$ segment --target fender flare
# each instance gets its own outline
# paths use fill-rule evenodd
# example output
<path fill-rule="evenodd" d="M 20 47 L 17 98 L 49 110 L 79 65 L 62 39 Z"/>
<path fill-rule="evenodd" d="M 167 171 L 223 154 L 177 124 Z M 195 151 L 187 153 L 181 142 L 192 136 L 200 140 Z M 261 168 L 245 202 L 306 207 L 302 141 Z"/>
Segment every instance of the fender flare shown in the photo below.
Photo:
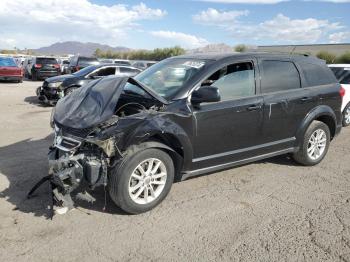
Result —
<path fill-rule="evenodd" d="M 333 110 L 328 106 L 324 105 L 320 105 L 315 108 L 307 114 L 305 118 L 303 120 L 296 133 L 296 140 L 298 144 L 299 147 L 302 140 L 304 134 L 311 123 L 313 121 L 319 118 L 319 117 L 326 116 L 331 117 L 333 120 L 335 127 L 337 123 L 336 116 Z"/>
<path fill-rule="evenodd" d="M 162 143 L 154 141 L 148 141 L 138 144 L 134 144 L 128 147 L 128 149 L 123 153 L 123 157 L 132 155 L 138 152 L 151 148 L 155 148 L 160 149 L 167 152 L 173 160 L 175 171 L 174 181 L 181 181 L 181 173 L 184 159 L 175 150 L 168 146 Z"/>

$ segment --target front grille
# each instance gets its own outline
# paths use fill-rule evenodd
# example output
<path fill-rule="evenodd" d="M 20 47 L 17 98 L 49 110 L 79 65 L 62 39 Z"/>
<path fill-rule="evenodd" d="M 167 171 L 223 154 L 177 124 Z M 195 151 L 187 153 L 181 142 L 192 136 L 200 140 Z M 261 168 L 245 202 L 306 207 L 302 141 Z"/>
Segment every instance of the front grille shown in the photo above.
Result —
<path fill-rule="evenodd" d="M 93 131 L 93 128 L 90 128 L 78 129 L 64 126 L 58 123 L 55 124 L 62 130 L 62 134 L 63 136 L 67 136 L 72 135 L 77 137 L 84 138 Z"/>

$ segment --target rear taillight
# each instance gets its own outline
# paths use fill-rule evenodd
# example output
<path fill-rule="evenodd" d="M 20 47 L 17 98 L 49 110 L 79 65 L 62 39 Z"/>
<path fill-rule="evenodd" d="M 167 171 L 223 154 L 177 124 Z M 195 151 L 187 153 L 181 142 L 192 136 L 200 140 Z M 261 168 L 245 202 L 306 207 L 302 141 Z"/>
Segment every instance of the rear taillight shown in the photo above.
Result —
<path fill-rule="evenodd" d="M 342 85 L 339 91 L 340 96 L 343 98 L 345 95 L 346 91 Z"/>
<path fill-rule="evenodd" d="M 59 67 L 60 69 L 60 65 L 58 64 L 54 64 L 54 66 L 53 64 L 54 68 L 58 69 Z"/>
<path fill-rule="evenodd" d="M 34 67 L 37 68 L 41 68 L 43 66 L 40 64 L 35 64 Z"/>

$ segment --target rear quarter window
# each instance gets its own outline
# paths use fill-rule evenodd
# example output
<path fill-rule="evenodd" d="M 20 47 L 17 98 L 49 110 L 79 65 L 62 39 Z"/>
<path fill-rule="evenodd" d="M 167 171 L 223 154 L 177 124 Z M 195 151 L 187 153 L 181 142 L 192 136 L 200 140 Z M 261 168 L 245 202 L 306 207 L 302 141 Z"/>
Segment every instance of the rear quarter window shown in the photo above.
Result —
<path fill-rule="evenodd" d="M 330 84 L 338 82 L 337 81 L 334 75 L 330 69 L 325 65 L 323 66 L 321 65 L 304 62 L 300 63 L 301 62 L 297 63 L 299 64 L 303 73 L 305 80 L 306 87 L 325 85 Z"/>
<path fill-rule="evenodd" d="M 261 89 L 262 93 L 268 93 L 296 89 L 301 87 L 300 75 L 294 63 L 287 61 L 264 60 L 260 63 L 261 79 Z"/>

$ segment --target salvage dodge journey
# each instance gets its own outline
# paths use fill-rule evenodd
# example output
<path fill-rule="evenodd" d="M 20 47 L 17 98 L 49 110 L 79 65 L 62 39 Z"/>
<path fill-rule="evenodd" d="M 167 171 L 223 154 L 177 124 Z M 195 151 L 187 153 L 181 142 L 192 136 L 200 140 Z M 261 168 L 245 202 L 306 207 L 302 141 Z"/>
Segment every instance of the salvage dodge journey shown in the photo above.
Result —
<path fill-rule="evenodd" d="M 49 180 L 57 210 L 68 210 L 75 205 L 74 201 L 80 193 L 89 199 L 95 199 L 88 192 L 99 186 L 105 186 L 115 204 L 128 213 L 136 214 L 148 211 L 158 205 L 168 194 L 174 181 L 179 181 L 193 176 L 216 171 L 283 154 L 291 154 L 298 163 L 308 166 L 316 165 L 325 157 L 331 140 L 339 133 L 342 125 L 341 103 L 345 92 L 323 60 L 305 55 L 292 55 L 253 53 L 236 54 L 215 54 L 176 57 L 167 59 L 147 69 L 133 78 L 125 77 L 109 77 L 93 81 L 59 101 L 52 115 L 52 125 L 55 131 L 54 143 L 49 152 Z"/>

